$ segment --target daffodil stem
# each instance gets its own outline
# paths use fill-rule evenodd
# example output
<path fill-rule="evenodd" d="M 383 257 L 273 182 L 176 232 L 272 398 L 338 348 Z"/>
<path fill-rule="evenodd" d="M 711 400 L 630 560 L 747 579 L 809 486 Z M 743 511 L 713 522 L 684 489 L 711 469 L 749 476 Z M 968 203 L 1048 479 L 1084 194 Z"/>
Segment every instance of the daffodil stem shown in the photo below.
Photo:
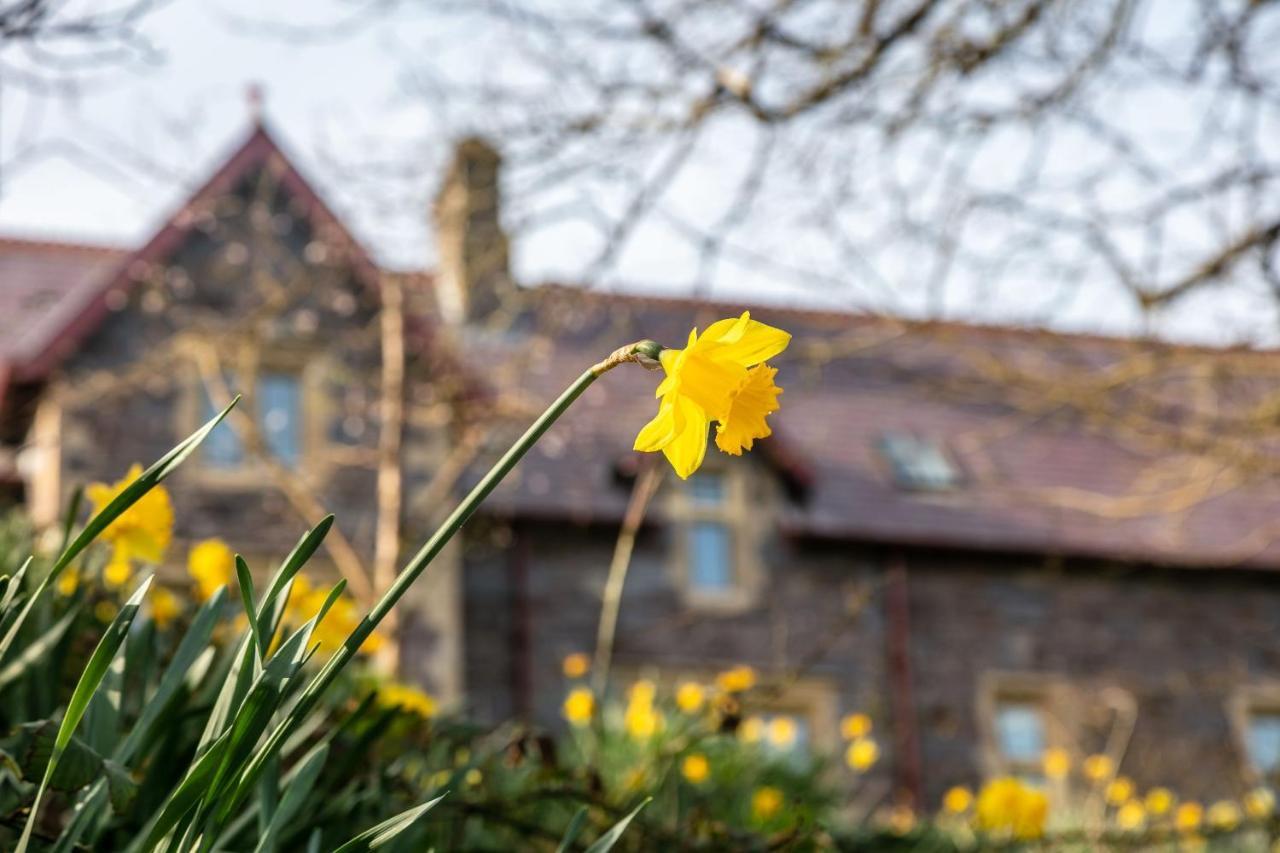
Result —
<path fill-rule="evenodd" d="M 643 359 L 655 357 L 660 347 L 652 342 L 641 342 L 621 349 L 604 361 L 587 370 L 557 398 L 485 475 L 413 557 L 371 610 L 305 689 L 287 716 L 276 727 L 239 782 L 235 798 L 237 803 L 250 792 L 266 766 L 267 758 L 278 753 L 285 739 L 308 714 L 319 698 L 379 624 L 491 493 L 541 437 L 599 376 L 616 366 L 630 361 L 644 363 Z"/>

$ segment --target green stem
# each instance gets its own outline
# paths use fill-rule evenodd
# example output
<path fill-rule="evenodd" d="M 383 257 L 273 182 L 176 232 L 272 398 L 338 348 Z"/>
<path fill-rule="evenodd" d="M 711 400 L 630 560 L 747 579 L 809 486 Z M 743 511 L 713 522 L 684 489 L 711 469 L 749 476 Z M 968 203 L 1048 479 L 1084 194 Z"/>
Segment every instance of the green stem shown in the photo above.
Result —
<path fill-rule="evenodd" d="M 277 752 L 293 729 L 312 709 L 319 697 L 356 653 L 364 642 L 434 559 L 497 486 L 552 425 L 602 373 L 616 365 L 602 362 L 582 374 L 525 432 L 460 503 L 432 536 L 412 558 L 390 587 L 302 693 L 298 701 L 257 752 L 238 784 L 235 795 L 224 807 L 220 816 L 225 818 L 252 788 L 265 768 L 267 758 Z M 650 347 L 651 341 L 632 346 L 640 354 L 644 354 L 640 347 Z"/>

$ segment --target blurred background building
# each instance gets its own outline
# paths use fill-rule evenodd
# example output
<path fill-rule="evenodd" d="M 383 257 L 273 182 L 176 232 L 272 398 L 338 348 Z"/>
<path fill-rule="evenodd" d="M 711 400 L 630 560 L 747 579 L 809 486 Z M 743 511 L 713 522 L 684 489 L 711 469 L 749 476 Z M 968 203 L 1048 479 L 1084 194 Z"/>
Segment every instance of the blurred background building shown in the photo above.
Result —
<path fill-rule="evenodd" d="M 834 747 L 841 714 L 865 709 L 881 724 L 887 783 L 931 803 L 950 785 L 1001 772 L 1037 777 L 1046 748 L 1084 755 L 1127 740 L 1126 772 L 1143 784 L 1178 778 L 1187 796 L 1253 785 L 1280 770 L 1280 606 L 1274 398 L 1280 375 L 1275 354 L 775 306 L 753 307 L 755 316 L 796 335 L 777 367 L 784 393 L 772 436 L 742 459 L 717 455 L 684 483 L 630 450 L 636 430 L 652 415 L 654 377 L 638 370 L 613 372 L 555 427 L 469 527 L 467 538 L 414 592 L 388 664 L 488 721 L 517 716 L 555 725 L 562 693 L 561 657 L 596 647 L 609 568 L 630 506 L 636 537 L 610 657 L 616 679 L 704 677 L 738 663 L 758 670 L 769 713 L 797 721 L 796 749 Z M 143 245 L 121 247 L 0 238 L 0 472 L 7 497 L 51 525 L 78 484 L 115 479 L 133 462 L 154 460 L 239 392 L 245 402 L 171 482 L 180 537 L 224 536 L 261 571 L 326 511 L 339 519 L 319 564 L 367 601 L 509 436 L 582 370 L 621 344 L 647 336 L 678 347 L 692 328 L 741 311 L 741 305 L 515 282 L 502 223 L 500 154 L 479 138 L 459 143 L 429 219 L 439 262 L 427 271 L 386 270 L 373 260 L 256 119 L 246 138 Z"/>

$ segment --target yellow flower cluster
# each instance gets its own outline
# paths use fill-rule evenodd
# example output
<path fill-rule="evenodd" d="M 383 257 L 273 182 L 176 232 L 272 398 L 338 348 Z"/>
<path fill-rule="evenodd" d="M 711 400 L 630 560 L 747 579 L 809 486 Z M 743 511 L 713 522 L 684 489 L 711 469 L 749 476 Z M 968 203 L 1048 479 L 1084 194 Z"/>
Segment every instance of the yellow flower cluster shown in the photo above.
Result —
<path fill-rule="evenodd" d="M 421 689 L 396 682 L 391 682 L 380 687 L 377 694 L 379 703 L 386 707 L 396 707 L 429 720 L 437 714 L 437 705 L 434 698 Z"/>
<path fill-rule="evenodd" d="M 316 625 L 312 640 L 319 644 L 321 653 L 330 654 L 340 648 L 361 621 L 360 613 L 354 602 L 348 596 L 341 596 L 333 604 L 322 620 Z M 302 624 L 318 613 L 328 595 L 328 590 L 313 586 L 305 575 L 297 574 L 285 612 L 285 623 L 294 626 Z M 360 651 L 367 654 L 373 654 L 383 647 L 386 638 L 375 630 L 369 635 L 361 646 Z"/>
<path fill-rule="evenodd" d="M 127 584 L 132 575 L 134 562 L 139 561 L 152 564 L 160 563 L 172 538 L 173 512 L 169 494 L 163 486 L 155 486 L 110 524 L 101 534 L 101 540 L 111 546 L 111 556 L 103 571 L 103 581 L 109 588 L 119 588 Z M 94 513 L 100 512 L 142 474 L 143 468 L 135 463 L 122 479 L 113 484 L 95 483 L 87 486 L 86 495 L 93 504 Z"/>
<path fill-rule="evenodd" d="M 784 793 L 778 788 L 771 786 L 763 786 L 754 791 L 751 801 L 751 809 L 753 818 L 760 822 L 769 821 L 780 813 L 785 801 Z"/>
<path fill-rule="evenodd" d="M 863 773 L 873 767 L 879 759 L 879 746 L 871 736 L 873 726 L 870 717 L 862 713 L 854 713 L 845 716 L 841 721 L 841 734 L 848 742 L 845 752 L 845 762 L 854 772 Z"/>
<path fill-rule="evenodd" d="M 708 327 L 700 336 L 694 328 L 684 349 L 662 349 L 659 358 L 666 377 L 655 392 L 661 400 L 658 415 L 641 430 L 634 443 L 635 450 L 645 452 L 662 451 L 679 476 L 685 479 L 700 467 L 705 455 L 710 422 L 717 422 L 716 445 L 724 452 L 735 456 L 752 447 L 755 440 L 772 434 L 765 417 L 778 409 L 779 387 L 773 382 L 777 370 L 764 363 L 788 347 L 790 334 L 751 319 L 748 311 L 739 317 L 721 320 Z"/>
<path fill-rule="evenodd" d="M 662 725 L 662 717 L 654 705 L 656 686 L 651 680 L 643 679 L 633 684 L 629 691 L 628 703 L 624 716 L 624 726 L 628 734 L 635 739 L 644 740 L 651 738 Z"/>
<path fill-rule="evenodd" d="M 710 772 L 710 764 L 706 756 L 699 753 L 693 753 L 685 757 L 681 763 L 681 774 L 686 780 L 695 785 L 701 784 L 709 778 Z"/>
<path fill-rule="evenodd" d="M 565 677 L 572 679 L 578 679 L 584 677 L 588 672 L 590 668 L 590 659 L 585 653 L 579 652 L 567 655 L 562 662 L 562 670 Z"/>
<path fill-rule="evenodd" d="M 1044 792 L 1012 777 L 1003 777 L 988 782 L 979 793 L 976 801 L 974 823 L 981 830 L 1019 840 L 1029 840 L 1038 838 L 1043 834 L 1048 812 L 1048 798 Z"/>
<path fill-rule="evenodd" d="M 723 692 L 732 694 L 745 692 L 753 688 L 758 680 L 755 670 L 748 666 L 737 666 L 720 673 L 716 679 L 716 687 Z"/>

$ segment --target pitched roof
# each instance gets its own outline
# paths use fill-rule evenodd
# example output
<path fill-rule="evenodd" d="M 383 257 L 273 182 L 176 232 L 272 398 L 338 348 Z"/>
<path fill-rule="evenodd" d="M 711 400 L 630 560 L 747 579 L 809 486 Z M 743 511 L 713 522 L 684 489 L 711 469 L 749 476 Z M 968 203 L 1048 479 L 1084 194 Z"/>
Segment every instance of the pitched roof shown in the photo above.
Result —
<path fill-rule="evenodd" d="M 783 509 L 783 529 L 794 535 L 931 547 L 1095 557 L 1183 566 L 1280 567 L 1280 430 L 1254 421 L 1280 388 L 1280 361 L 1276 353 L 1187 347 L 1084 335 L 764 308 L 752 314 L 795 333 L 793 347 L 776 362 L 784 391 L 773 438 L 757 444 L 757 456 L 798 475 L 808 494 Z M 507 512 L 588 520 L 619 518 L 628 494 L 617 484 L 616 463 L 628 457 L 635 432 L 655 411 L 655 377 L 624 368 L 594 385 L 523 463 L 519 477 L 496 495 Z M 519 340 L 530 334 L 533 349 L 508 361 L 511 385 L 548 400 L 584 368 L 624 342 L 645 337 L 680 344 L 690 327 L 741 311 L 742 307 L 552 289 L 534 296 Z M 886 435 L 914 436 L 934 445 L 956 466 L 961 482 L 953 489 L 938 491 L 904 489 L 881 445 Z"/>
<path fill-rule="evenodd" d="M 0 310 L 13 309 L 0 320 L 0 334 L 9 329 L 20 333 L 0 346 L 0 367 L 16 381 L 42 379 L 89 336 L 110 312 L 112 304 L 155 264 L 164 262 L 198 225 L 200 213 L 233 189 L 246 174 L 266 167 L 300 206 L 316 234 L 327 243 L 335 258 L 345 261 L 359 277 L 374 285 L 379 271 L 374 261 L 282 151 L 261 120 L 256 120 L 247 136 L 206 182 L 179 207 L 144 245 L 132 251 L 63 243 L 0 239 Z"/>

